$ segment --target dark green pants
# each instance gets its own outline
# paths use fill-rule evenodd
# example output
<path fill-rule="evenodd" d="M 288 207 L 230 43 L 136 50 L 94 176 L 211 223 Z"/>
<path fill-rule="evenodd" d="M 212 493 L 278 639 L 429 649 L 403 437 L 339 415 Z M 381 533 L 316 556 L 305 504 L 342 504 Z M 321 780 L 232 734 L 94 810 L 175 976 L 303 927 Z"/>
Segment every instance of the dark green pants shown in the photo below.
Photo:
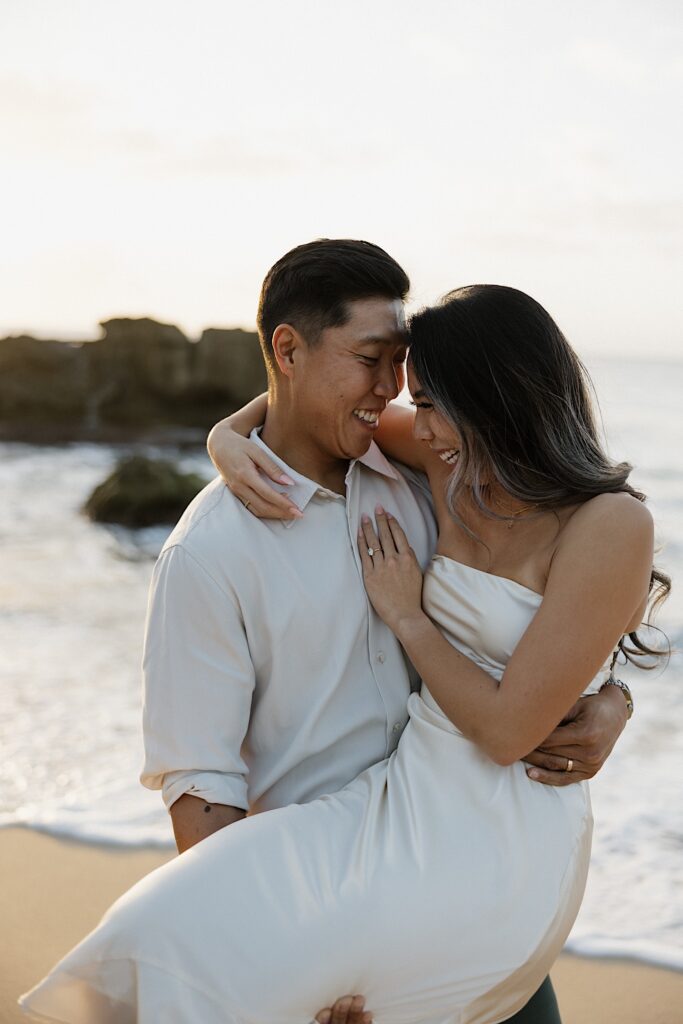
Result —
<path fill-rule="evenodd" d="M 558 1006 L 553 987 L 549 977 L 547 977 L 539 989 L 522 1010 L 509 1019 L 505 1024 L 561 1024 L 561 1020 Z"/>

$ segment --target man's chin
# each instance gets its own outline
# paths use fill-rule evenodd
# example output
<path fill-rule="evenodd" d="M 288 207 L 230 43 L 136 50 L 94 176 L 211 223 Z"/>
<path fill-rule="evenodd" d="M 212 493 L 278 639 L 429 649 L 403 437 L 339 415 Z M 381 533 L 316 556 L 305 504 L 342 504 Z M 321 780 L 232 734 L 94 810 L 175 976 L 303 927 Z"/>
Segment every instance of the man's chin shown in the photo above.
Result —
<path fill-rule="evenodd" d="M 351 444 L 346 445 L 347 450 L 344 454 L 343 458 L 349 461 L 361 458 L 363 456 L 367 453 L 372 443 L 373 439 L 370 435 L 365 439 L 360 439 L 355 441 Z"/>

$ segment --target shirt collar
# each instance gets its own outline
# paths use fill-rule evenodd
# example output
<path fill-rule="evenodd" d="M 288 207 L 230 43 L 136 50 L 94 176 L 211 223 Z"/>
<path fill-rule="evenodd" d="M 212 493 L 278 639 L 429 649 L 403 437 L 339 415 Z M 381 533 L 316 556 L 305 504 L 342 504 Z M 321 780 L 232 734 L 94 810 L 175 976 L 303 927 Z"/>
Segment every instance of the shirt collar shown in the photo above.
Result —
<path fill-rule="evenodd" d="M 280 493 L 287 493 L 298 508 L 303 512 L 306 506 L 321 485 L 307 478 L 290 467 L 260 439 L 261 426 L 251 431 L 250 439 L 266 452 L 271 459 L 295 482 L 293 486 L 280 484 L 268 478 L 269 484 Z M 298 520 L 283 520 L 283 525 L 290 526 Z"/>
<path fill-rule="evenodd" d="M 381 451 L 377 444 L 373 441 L 365 454 L 352 462 L 350 468 L 352 469 L 356 463 L 360 463 L 374 471 L 395 480 L 400 479 L 397 471 L 384 455 Z"/>
<path fill-rule="evenodd" d="M 269 478 L 268 483 L 280 493 L 287 493 L 302 512 L 315 494 L 321 490 L 326 490 L 322 485 L 302 475 L 290 467 L 261 440 L 260 433 L 262 426 L 251 431 L 250 439 L 265 451 L 268 455 L 294 482 L 294 486 L 279 484 Z M 373 441 L 365 454 L 351 461 L 346 478 L 347 486 L 356 467 L 359 463 L 375 472 L 395 480 L 400 479 L 399 474 Z M 298 520 L 281 520 L 284 527 L 289 528 Z"/>

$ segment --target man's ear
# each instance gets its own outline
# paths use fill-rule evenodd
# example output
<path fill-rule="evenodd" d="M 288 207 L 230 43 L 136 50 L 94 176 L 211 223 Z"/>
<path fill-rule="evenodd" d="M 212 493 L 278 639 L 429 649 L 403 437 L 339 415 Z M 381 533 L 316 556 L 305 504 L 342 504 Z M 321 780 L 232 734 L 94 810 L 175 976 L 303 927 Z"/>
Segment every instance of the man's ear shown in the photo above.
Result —
<path fill-rule="evenodd" d="M 305 343 L 299 332 L 289 324 L 279 324 L 272 334 L 272 345 L 274 357 L 280 372 L 285 376 L 289 378 L 293 377 L 296 356 Z"/>

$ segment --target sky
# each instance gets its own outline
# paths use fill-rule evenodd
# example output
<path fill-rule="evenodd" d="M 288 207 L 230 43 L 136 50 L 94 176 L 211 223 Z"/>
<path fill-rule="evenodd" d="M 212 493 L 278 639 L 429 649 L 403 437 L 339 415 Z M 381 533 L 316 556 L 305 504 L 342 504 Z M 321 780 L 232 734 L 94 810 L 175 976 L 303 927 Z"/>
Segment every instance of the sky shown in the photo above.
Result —
<path fill-rule="evenodd" d="M 683 359 L 683 158 L 680 126 L 683 88 L 683 14 L 679 0 L 361 0 L 134 0 L 0 0 L 0 335 L 25 332 L 47 337 L 97 337 L 99 321 L 114 316 L 153 316 L 197 336 L 205 326 L 253 326 L 260 284 L 268 267 L 290 247 L 316 237 L 360 237 L 379 243 L 399 260 L 412 278 L 412 308 L 434 301 L 452 287 L 477 282 L 505 283 L 524 289 L 546 306 L 582 355 Z"/>

